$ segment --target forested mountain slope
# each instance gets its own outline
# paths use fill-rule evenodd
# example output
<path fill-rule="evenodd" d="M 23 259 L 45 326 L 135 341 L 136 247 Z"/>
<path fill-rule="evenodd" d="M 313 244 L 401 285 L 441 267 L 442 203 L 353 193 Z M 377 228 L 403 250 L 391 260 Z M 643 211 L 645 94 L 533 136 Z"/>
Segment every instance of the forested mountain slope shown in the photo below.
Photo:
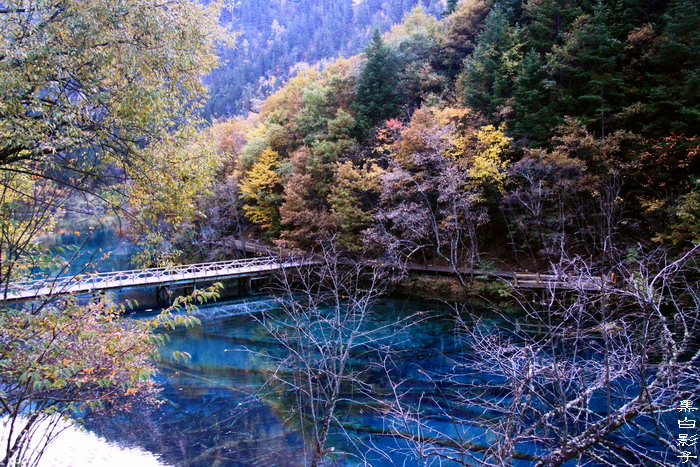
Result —
<path fill-rule="evenodd" d="M 205 110 L 206 117 L 217 117 L 238 115 L 258 106 L 270 92 L 275 90 L 299 69 L 322 61 L 329 62 L 337 57 L 353 55 L 361 51 L 375 26 L 386 32 L 393 24 L 400 22 L 404 15 L 417 5 L 421 5 L 431 14 L 439 16 L 446 7 L 444 0 L 244 0 L 223 17 L 223 21 L 233 30 L 240 34 L 237 48 L 222 50 L 221 55 L 225 63 L 218 69 L 211 73 L 208 80 L 212 93 Z"/>
<path fill-rule="evenodd" d="M 364 53 L 301 72 L 266 100 L 259 113 L 215 124 L 198 143 L 221 158 L 219 176 L 189 202 L 191 217 L 158 224 L 174 240 L 164 245 L 171 254 L 184 250 L 209 259 L 231 252 L 227 242 L 244 232 L 291 247 L 308 248 L 333 235 L 346 250 L 395 260 L 434 261 L 460 266 L 493 262 L 546 267 L 570 255 L 582 255 L 603 270 L 635 249 L 665 245 L 680 249 L 700 240 L 700 143 L 700 13 L 694 0 L 565 0 L 461 0 L 452 14 L 440 19 L 418 8 L 388 33 L 372 37 Z"/>

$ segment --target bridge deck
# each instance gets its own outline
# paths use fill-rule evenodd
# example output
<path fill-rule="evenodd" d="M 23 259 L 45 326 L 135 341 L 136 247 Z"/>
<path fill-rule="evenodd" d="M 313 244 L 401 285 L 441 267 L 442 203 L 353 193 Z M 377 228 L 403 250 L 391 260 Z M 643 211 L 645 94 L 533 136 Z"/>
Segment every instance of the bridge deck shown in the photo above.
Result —
<path fill-rule="evenodd" d="M 261 257 L 257 258 L 160 268 L 100 273 L 84 274 L 73 276 L 10 283 L 8 293 L 4 299 L 8 301 L 32 299 L 50 295 L 76 293 L 83 293 L 128 287 L 154 285 L 164 285 L 176 283 L 212 280 L 220 280 L 236 277 L 241 277 L 271 272 L 302 265 L 307 261 L 301 258 Z"/>
<path fill-rule="evenodd" d="M 160 268 L 87 274 L 10 283 L 4 301 L 27 300 L 52 295 L 83 293 L 139 286 L 154 286 L 212 280 L 219 280 L 263 274 L 316 262 L 308 257 L 289 257 L 267 256 L 265 257 Z M 604 277 L 589 278 L 584 284 L 577 279 L 537 273 L 523 273 L 504 271 L 490 271 L 474 269 L 461 269 L 457 271 L 449 267 L 408 264 L 403 266 L 406 270 L 454 274 L 458 272 L 462 274 L 495 278 L 509 282 L 513 287 L 536 289 L 552 288 L 565 290 L 569 289 L 600 290 L 607 281 Z M 397 264 L 388 264 L 377 261 L 368 261 L 366 266 L 375 265 L 383 267 L 402 267 Z"/>
<path fill-rule="evenodd" d="M 441 266 L 431 265 L 388 263 L 377 261 L 367 262 L 377 266 L 401 269 L 416 272 L 423 272 L 453 275 L 458 274 L 471 277 L 480 277 L 499 280 L 509 283 L 512 287 L 520 289 L 545 289 L 601 291 L 608 283 L 608 278 L 601 276 L 583 278 L 572 276 L 539 273 L 463 268 L 455 269 L 449 266 Z"/>

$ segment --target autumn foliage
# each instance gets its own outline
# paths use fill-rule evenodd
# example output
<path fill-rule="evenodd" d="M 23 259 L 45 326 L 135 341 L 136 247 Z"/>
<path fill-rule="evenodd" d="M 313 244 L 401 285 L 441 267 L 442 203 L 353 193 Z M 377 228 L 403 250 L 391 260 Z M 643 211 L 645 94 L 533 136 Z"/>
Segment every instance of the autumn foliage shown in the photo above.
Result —
<path fill-rule="evenodd" d="M 263 104 L 261 113 L 215 125 L 218 141 L 235 142 L 229 173 L 235 173 L 246 223 L 267 240 L 308 249 L 321 239 L 336 234 L 347 251 L 370 251 L 386 257 L 462 265 L 479 263 L 484 256 L 511 263 L 546 264 L 566 251 L 589 254 L 602 264 L 618 260 L 620 252 L 637 243 L 667 242 L 680 247 L 697 238 L 694 226 L 698 168 L 697 129 L 690 126 L 699 105 L 684 89 L 692 80 L 692 45 L 697 35 L 680 9 L 697 19 L 697 8 L 684 1 L 650 6 L 646 11 L 615 1 L 595 6 L 586 2 L 510 2 L 464 1 L 453 3 L 441 21 L 417 8 L 383 37 L 376 34 L 364 54 L 300 72 Z M 665 90 L 677 97 L 672 106 L 658 96 Z M 672 51 L 679 60 L 674 68 L 663 55 Z M 225 126 L 247 130 L 227 138 Z M 616 8 L 627 13 L 615 16 L 609 11 Z"/>

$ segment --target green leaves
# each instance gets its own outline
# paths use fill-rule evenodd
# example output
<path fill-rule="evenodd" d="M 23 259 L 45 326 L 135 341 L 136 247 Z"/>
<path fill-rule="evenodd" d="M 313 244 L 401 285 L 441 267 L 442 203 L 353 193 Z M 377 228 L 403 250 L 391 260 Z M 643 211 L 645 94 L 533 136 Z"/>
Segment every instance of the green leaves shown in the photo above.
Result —
<path fill-rule="evenodd" d="M 138 395 L 147 399 L 154 395 L 151 377 L 156 369 L 149 356 L 155 351 L 155 343 L 150 339 L 151 327 L 147 322 L 123 321 L 119 318 L 121 310 L 106 300 L 81 307 L 71 299 L 54 306 L 47 306 L 41 311 L 34 313 L 22 310 L 4 308 L 0 314 L 0 327 L 2 331 L 0 350 L 0 384 L 3 388 L 2 400 L 4 409 L 21 412 L 27 408 L 39 413 L 50 409 L 55 412 L 70 412 L 84 405 L 99 406 L 107 402 L 117 404 L 126 395 Z"/>
<path fill-rule="evenodd" d="M 520 44 L 517 32 L 510 24 L 508 13 L 500 5 L 496 5 L 487 16 L 483 29 L 478 38 L 478 44 L 473 53 L 465 62 L 465 68 L 459 79 L 459 84 L 463 92 L 463 99 L 466 104 L 482 113 L 492 121 L 500 121 L 499 114 L 503 114 L 502 110 L 512 90 L 512 85 L 520 53 Z"/>
<path fill-rule="evenodd" d="M 215 49 L 217 41 L 224 39 L 225 33 L 218 23 L 218 2 L 207 8 L 185 0 L 162 3 L 152 0 L 100 0 L 87 2 L 71 0 L 56 3 L 47 0 L 5 1 L 7 12 L 0 15 L 0 29 L 3 33 L 0 49 L 0 89 L 6 98 L 0 103 L 0 165 L 20 160 L 39 160 L 62 151 L 97 147 L 123 165 L 132 166 L 134 161 L 127 156 L 140 148 L 144 142 L 157 140 L 176 122 L 186 119 L 197 104 L 196 97 L 205 91 L 200 77 L 216 64 Z"/>

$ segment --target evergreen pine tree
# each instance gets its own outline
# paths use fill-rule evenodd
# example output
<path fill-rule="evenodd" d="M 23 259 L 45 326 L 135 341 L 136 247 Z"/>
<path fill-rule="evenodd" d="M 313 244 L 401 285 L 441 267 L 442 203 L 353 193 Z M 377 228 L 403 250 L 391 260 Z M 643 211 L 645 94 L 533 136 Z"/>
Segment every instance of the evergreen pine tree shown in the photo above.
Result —
<path fill-rule="evenodd" d="M 439 65 L 435 68 L 452 80 L 457 77 L 462 69 L 464 60 L 473 52 L 485 19 L 491 9 L 491 0 L 474 0 L 472 1 L 458 3 L 456 10 L 444 20 L 444 34 L 440 41 L 440 45 L 435 61 Z"/>
<path fill-rule="evenodd" d="M 463 90 L 463 100 L 470 107 L 480 112 L 491 121 L 498 121 L 501 108 L 511 95 L 515 71 L 520 61 L 519 31 L 512 27 L 510 23 L 510 12 L 506 10 L 497 4 L 487 16 L 484 28 L 479 35 L 476 47 L 471 57 L 467 59 L 463 73 L 459 77 L 460 86 Z"/>
<path fill-rule="evenodd" d="M 447 4 L 445 9 L 443 12 L 443 16 L 447 16 L 453 13 L 457 8 L 459 1 L 460 0 L 447 0 Z"/>
<path fill-rule="evenodd" d="M 526 44 L 527 49 L 532 49 L 541 54 L 550 52 L 553 46 L 562 44 L 566 32 L 577 17 L 581 15 L 580 0 L 542 0 L 537 2 L 526 2 L 524 9 L 524 16 Z"/>
<path fill-rule="evenodd" d="M 646 119 L 645 132 L 656 136 L 665 136 L 671 132 L 679 134 L 697 135 L 700 127 L 700 7 L 695 0 L 679 0 L 672 3 L 664 18 L 666 22 L 658 48 L 651 57 L 647 75 L 648 90 L 645 106 Z"/>
<path fill-rule="evenodd" d="M 557 89 L 556 84 L 548 75 L 542 59 L 534 50 L 530 50 L 524 57 L 519 67 L 513 93 L 513 116 L 508 126 L 515 138 L 527 140 L 531 144 L 539 145 L 546 144 L 550 139 L 556 126 L 562 123 L 562 115 L 557 110 L 561 101 L 557 98 Z"/>
<path fill-rule="evenodd" d="M 624 88 L 624 72 L 621 65 L 624 59 L 625 44 L 613 37 L 611 29 L 612 19 L 606 6 L 600 1 L 595 7 L 592 15 L 578 18 L 573 29 L 562 47 L 555 47 L 552 64 L 554 70 L 568 75 L 568 92 L 576 102 L 574 114 L 584 117 L 592 129 L 596 128 L 603 137 L 609 132 L 610 118 L 620 111 Z"/>
<path fill-rule="evenodd" d="M 375 29 L 373 36 L 366 51 L 366 61 L 358 81 L 355 100 L 353 105 L 356 113 L 358 128 L 361 137 L 366 137 L 369 131 L 380 122 L 395 117 L 399 112 L 398 95 L 396 91 L 397 85 L 397 63 L 393 53 L 385 44 L 378 29 Z"/>

